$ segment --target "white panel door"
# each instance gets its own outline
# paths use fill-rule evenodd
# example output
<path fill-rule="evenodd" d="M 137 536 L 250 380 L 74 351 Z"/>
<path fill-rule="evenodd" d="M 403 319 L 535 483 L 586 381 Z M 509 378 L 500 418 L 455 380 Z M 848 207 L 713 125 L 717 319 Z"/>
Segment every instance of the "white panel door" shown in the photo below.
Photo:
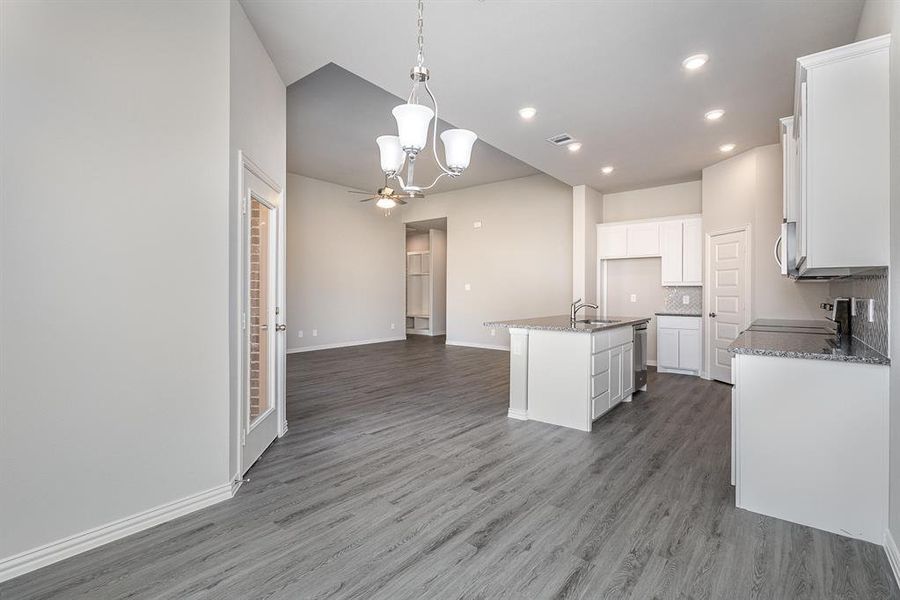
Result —
<path fill-rule="evenodd" d="M 740 230 L 711 236 L 709 243 L 709 310 L 708 345 L 710 353 L 709 362 L 710 367 L 709 376 L 714 379 L 732 384 L 732 358 L 727 348 L 748 325 L 748 308 L 745 301 L 749 293 L 747 278 L 749 274 L 747 247 L 747 230 Z"/>
<path fill-rule="evenodd" d="M 662 368 L 679 369 L 679 359 L 678 355 L 679 349 L 679 338 L 677 329 L 662 328 L 658 328 L 657 333 L 657 365 Z"/>
<path fill-rule="evenodd" d="M 632 224 L 627 226 L 626 247 L 626 253 L 628 257 L 660 256 L 659 224 L 655 222 L 649 223 Z"/>
<path fill-rule="evenodd" d="M 660 224 L 661 281 L 663 285 L 679 285 L 683 279 L 683 221 L 667 221 Z"/>
<path fill-rule="evenodd" d="M 684 221 L 683 225 L 682 260 L 682 285 L 694 285 L 698 286 L 702 285 L 702 219 L 689 219 Z"/>
<path fill-rule="evenodd" d="M 626 248 L 627 226 L 623 225 L 617 226 L 608 226 L 598 227 L 598 251 L 600 258 L 620 258 L 626 256 Z"/>

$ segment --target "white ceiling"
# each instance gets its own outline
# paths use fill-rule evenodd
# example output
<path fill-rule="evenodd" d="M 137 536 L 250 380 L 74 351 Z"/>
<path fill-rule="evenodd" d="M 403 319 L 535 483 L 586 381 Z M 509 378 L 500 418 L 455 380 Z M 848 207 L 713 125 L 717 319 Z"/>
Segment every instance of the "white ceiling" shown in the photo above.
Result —
<path fill-rule="evenodd" d="M 287 169 L 291 172 L 360 189 L 373 191 L 384 184 L 375 137 L 384 134 L 396 134 L 396 122 L 391 113 L 393 107 L 406 101 L 331 63 L 290 85 L 287 94 Z M 442 178 L 432 191 L 440 192 L 535 174 L 535 169 L 479 140 L 473 149 L 472 164 L 463 176 L 455 179 Z M 430 152 L 416 160 L 416 182 L 422 186 L 432 182 L 439 171 Z M 441 122 L 439 131 L 452 126 Z"/>
<path fill-rule="evenodd" d="M 605 193 L 698 178 L 700 169 L 723 158 L 716 148 L 723 142 L 735 142 L 740 150 L 778 141 L 776 119 L 790 113 L 795 57 L 852 42 L 862 8 L 862 0 L 660 1 L 573 1 L 427 0 L 425 8 L 426 59 L 443 116 L 450 123 L 476 131 L 485 142 L 569 184 L 587 184 Z M 241 0 L 243 6 L 286 84 L 291 83 L 332 62 L 402 98 L 409 90 L 408 71 L 415 58 L 415 2 Z M 585 144 L 577 155 L 551 145 L 543 139 L 565 130 Z M 679 65 L 684 57 L 701 51 L 710 55 L 710 62 L 699 72 L 687 73 Z M 521 122 L 516 109 L 529 104 L 540 111 L 532 123 Z M 719 123 L 705 123 L 703 113 L 712 108 L 725 108 L 728 112 Z M 615 165 L 615 174 L 603 177 L 599 170 L 605 164 Z"/>

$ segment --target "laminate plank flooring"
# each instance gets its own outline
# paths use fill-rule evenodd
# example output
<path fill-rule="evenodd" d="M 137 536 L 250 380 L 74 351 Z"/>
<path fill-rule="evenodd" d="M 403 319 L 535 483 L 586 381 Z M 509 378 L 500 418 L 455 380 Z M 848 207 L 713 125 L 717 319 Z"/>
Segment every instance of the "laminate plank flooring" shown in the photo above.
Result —
<path fill-rule="evenodd" d="M 696 378 L 650 372 L 649 389 L 602 418 L 591 434 L 507 418 L 508 354 L 496 351 L 444 346 L 443 340 L 413 337 L 406 341 L 288 356 L 288 435 L 276 441 L 249 473 L 250 480 L 235 498 L 0 585 L 0 598 L 7 599 L 91 598 L 216 599 L 545 599 L 554 598 L 867 599 L 900 598 L 883 550 L 877 546 L 736 509 L 730 479 L 730 387 Z"/>

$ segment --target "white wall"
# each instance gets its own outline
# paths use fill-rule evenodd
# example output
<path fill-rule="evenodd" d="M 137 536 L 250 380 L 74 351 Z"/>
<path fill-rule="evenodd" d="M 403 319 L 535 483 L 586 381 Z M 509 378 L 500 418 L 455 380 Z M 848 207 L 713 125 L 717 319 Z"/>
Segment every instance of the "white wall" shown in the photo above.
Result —
<path fill-rule="evenodd" d="M 397 209 L 388 218 L 372 203 L 360 203 L 361 196 L 347 194 L 347 187 L 288 173 L 287 196 L 287 344 L 288 351 L 388 339 L 404 339 L 405 332 L 405 232 Z M 298 330 L 304 330 L 304 338 L 298 338 Z M 318 329 L 318 335 L 313 338 L 313 329 Z"/>
<path fill-rule="evenodd" d="M 701 181 L 693 181 L 684 183 L 647 188 L 611 194 L 604 194 L 602 222 L 624 221 L 691 214 L 699 214 L 701 210 Z"/>
<path fill-rule="evenodd" d="M 580 185 L 572 187 L 573 217 L 573 263 L 572 300 L 581 298 L 586 302 L 598 304 L 597 291 L 597 231 L 596 224 L 602 221 L 603 203 L 603 196 L 595 190 L 585 185 Z"/>
<path fill-rule="evenodd" d="M 890 332 L 892 349 L 900 349 L 900 267 L 900 196 L 900 116 L 900 43 L 893 41 L 891 46 L 890 75 L 890 92 L 891 152 L 893 157 L 891 173 L 891 262 L 893 266 L 890 270 Z M 890 456 L 889 460 L 890 474 L 889 529 L 895 542 L 900 540 L 900 366 L 895 362 L 890 369 Z M 892 17 L 892 33 L 900 36 L 900 2 L 894 2 Z M 900 353 L 892 352 L 895 361 Z"/>
<path fill-rule="evenodd" d="M 0 125 L 3 129 L 0 236 L 0 330 L 0 532 L 0 559 L 230 482 L 228 459 L 228 287 L 229 4 L 217 3 L 4 2 L 0 3 Z"/>
<path fill-rule="evenodd" d="M 782 169 L 780 145 L 775 144 L 755 148 L 704 169 L 702 178 L 703 216 L 703 228 L 707 234 L 747 224 L 751 224 L 751 260 L 752 268 L 751 318 L 818 319 L 823 317 L 817 305 L 828 297 L 828 284 L 824 282 L 795 282 L 781 276 L 773 255 L 774 244 L 780 232 L 782 217 Z"/>
<path fill-rule="evenodd" d="M 428 196 L 423 200 L 414 200 L 404 208 L 403 221 L 409 222 L 442 217 L 447 217 L 447 342 L 509 347 L 509 339 L 506 330 L 497 330 L 495 337 L 482 325 L 483 321 L 567 314 L 572 288 L 572 188 L 546 175 L 537 175 Z M 474 221 L 482 221 L 481 229 L 473 229 Z M 463 290 L 466 283 L 471 284 L 471 291 Z"/>
<path fill-rule="evenodd" d="M 237 374 L 241 366 L 239 358 L 243 347 L 239 342 L 241 303 L 241 277 L 242 261 L 239 248 L 241 231 L 238 153 L 243 152 L 280 186 L 284 189 L 286 172 L 286 88 L 239 3 L 233 0 L 230 3 L 230 97 L 229 212 L 230 302 L 229 306 L 230 372 L 230 392 L 231 396 L 229 470 L 236 478 L 239 474 L 237 445 L 239 437 L 241 400 Z"/>
<path fill-rule="evenodd" d="M 895 0 L 865 0 L 859 22 L 856 37 L 857 41 L 885 34 L 891 32 L 892 13 Z"/>
<path fill-rule="evenodd" d="M 666 307 L 666 294 L 661 282 L 661 258 L 642 258 L 640 259 L 620 259 L 607 261 L 607 315 L 612 316 L 651 316 L 651 321 L 648 326 L 648 361 L 655 363 L 657 358 L 656 331 L 656 312 L 664 311 Z M 630 299 L 631 294 L 636 294 L 636 302 L 632 303 Z"/>

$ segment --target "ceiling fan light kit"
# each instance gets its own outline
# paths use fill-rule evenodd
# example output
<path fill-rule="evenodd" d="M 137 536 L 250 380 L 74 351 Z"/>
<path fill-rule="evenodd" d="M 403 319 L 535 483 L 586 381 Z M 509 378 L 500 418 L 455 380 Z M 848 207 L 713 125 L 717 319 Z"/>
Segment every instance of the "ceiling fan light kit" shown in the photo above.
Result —
<path fill-rule="evenodd" d="M 418 54 L 416 64 L 411 70 L 410 74 L 413 84 L 407 103 L 397 106 L 391 111 L 397 123 L 398 135 L 382 135 L 375 140 L 379 147 L 381 168 L 387 179 L 397 180 L 403 196 L 411 198 L 423 198 L 425 191 L 431 189 L 443 177 L 457 178 L 469 166 L 472 148 L 478 136 L 473 132 L 463 129 L 448 129 L 440 134 L 446 161 L 446 167 L 441 161 L 437 152 L 437 140 L 438 108 L 436 100 L 428 84 L 430 73 L 424 63 L 423 0 L 418 0 L 417 9 Z M 430 185 L 422 186 L 414 184 L 414 168 L 417 157 L 427 147 L 430 127 L 432 128 L 431 143 L 433 156 L 441 172 Z M 419 102 L 420 89 L 424 89 L 434 109 Z M 378 206 L 388 209 L 379 202 Z M 402 176 L 405 166 L 405 178 Z"/>

